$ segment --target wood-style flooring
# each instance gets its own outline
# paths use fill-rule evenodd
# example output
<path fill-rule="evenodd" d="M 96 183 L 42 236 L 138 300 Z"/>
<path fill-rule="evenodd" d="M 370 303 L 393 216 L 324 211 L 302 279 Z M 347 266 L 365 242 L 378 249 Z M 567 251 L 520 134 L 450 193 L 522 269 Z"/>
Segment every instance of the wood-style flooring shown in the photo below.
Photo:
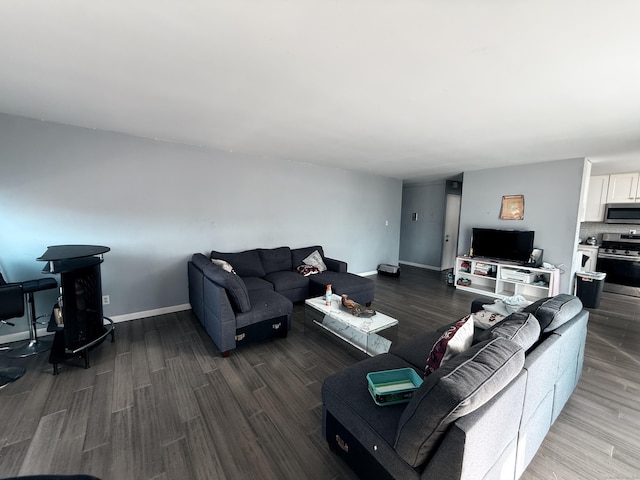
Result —
<path fill-rule="evenodd" d="M 91 369 L 82 369 L 82 361 L 61 365 L 59 376 L 53 376 L 47 352 L 21 361 L 0 357 L 0 365 L 21 365 L 29 369 L 23 378 L 0 390 L 0 478 L 17 475 L 90 473 L 104 480 L 191 479 L 355 479 L 348 467 L 329 451 L 321 434 L 321 383 L 324 378 L 358 360 L 345 346 L 320 333 L 305 334 L 303 304 L 294 307 L 293 328 L 288 337 L 246 346 L 233 352 L 229 358 L 223 358 L 190 311 L 116 324 L 116 343 L 105 342 L 92 352 Z M 591 312 L 584 370 L 579 385 L 522 478 L 527 480 L 584 479 L 640 479 L 640 299 L 604 292 L 600 308 Z M 399 342 L 467 314 L 473 295 L 446 286 L 443 274 L 404 266 L 400 278 L 376 277 L 376 300 L 373 307 L 400 320 Z"/>

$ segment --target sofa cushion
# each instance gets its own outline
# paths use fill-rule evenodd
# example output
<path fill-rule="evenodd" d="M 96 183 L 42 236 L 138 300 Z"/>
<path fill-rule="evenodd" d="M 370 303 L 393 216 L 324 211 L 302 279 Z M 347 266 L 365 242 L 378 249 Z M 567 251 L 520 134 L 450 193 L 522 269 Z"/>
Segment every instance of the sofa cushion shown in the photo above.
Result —
<path fill-rule="evenodd" d="M 464 317 L 444 331 L 438 339 L 432 346 L 428 355 L 424 373 L 425 377 L 431 374 L 448 361 L 455 356 L 469 348 L 472 344 L 474 331 L 474 320 L 471 314 Z"/>
<path fill-rule="evenodd" d="M 292 271 L 291 249 L 287 246 L 270 249 L 258 249 L 258 251 L 265 274 L 281 271 Z"/>
<path fill-rule="evenodd" d="M 366 305 L 374 300 L 375 284 L 373 280 L 361 276 L 346 272 L 342 273 L 327 270 L 321 273 L 307 277 L 309 280 L 309 294 L 311 297 L 323 295 L 325 293 L 327 284 L 331 284 L 333 293 L 338 295 L 347 294 L 349 298 L 362 305 Z"/>
<path fill-rule="evenodd" d="M 259 254 L 257 250 L 248 250 L 243 252 L 233 253 L 225 253 L 214 251 L 211 252 L 210 258 L 225 260 L 232 266 L 238 275 L 243 276 L 248 276 L 263 277 L 265 273 Z"/>
<path fill-rule="evenodd" d="M 320 272 L 327 270 L 327 267 L 323 260 L 322 256 L 320 254 L 316 249 L 309 255 L 303 259 L 303 264 L 316 267 Z"/>
<path fill-rule="evenodd" d="M 273 291 L 274 287 L 272 283 L 262 278 L 256 277 L 242 277 L 247 289 L 249 292 L 257 290 L 264 290 Z"/>
<path fill-rule="evenodd" d="M 290 315 L 293 309 L 293 303 L 285 297 L 273 291 L 265 290 L 258 290 L 248 293 L 253 307 L 250 311 L 238 313 L 236 315 L 236 329 L 242 328 L 262 321 L 269 320 Z"/>
<path fill-rule="evenodd" d="M 324 259 L 324 254 L 323 250 L 321 246 L 309 246 L 311 247 L 306 247 L 294 249 L 291 250 L 291 258 L 292 266 L 295 267 L 304 264 L 304 259 L 317 250 L 321 257 Z"/>
<path fill-rule="evenodd" d="M 451 423 L 457 419 L 479 408 L 505 387 L 521 370 L 524 364 L 524 352 L 517 344 L 502 338 L 496 338 L 475 345 L 452 359 L 431 375 L 427 377 L 408 404 L 399 421 L 396 435 L 395 448 L 398 454 L 413 467 L 419 467 L 427 458 L 432 449 L 436 445 Z"/>
<path fill-rule="evenodd" d="M 220 267 L 212 263 L 213 268 L 207 272 L 207 276 L 216 283 L 221 286 L 226 290 L 231 301 L 235 309 L 240 312 L 247 312 L 251 310 L 251 304 L 248 291 L 244 282 L 241 277 L 233 273 L 227 272 Z"/>
<path fill-rule="evenodd" d="M 279 272 L 268 273 L 264 279 L 272 283 L 276 292 L 282 292 L 294 289 L 303 288 L 308 289 L 309 279 L 293 271 L 277 271 Z"/>
<path fill-rule="evenodd" d="M 429 346 L 435 344 L 442 332 L 430 331 L 429 332 L 425 332 L 413 337 L 407 341 L 403 342 L 398 345 L 392 345 L 391 350 L 388 352 L 397 356 L 410 363 L 415 368 L 418 370 L 423 371 L 429 351 Z"/>
<path fill-rule="evenodd" d="M 580 312 L 583 307 L 582 303 L 578 297 L 567 294 L 560 294 L 553 297 L 543 298 L 524 308 L 522 311 L 533 314 L 539 322 L 542 332 L 546 333 L 555 330 Z"/>
<path fill-rule="evenodd" d="M 492 338 L 502 337 L 512 341 L 519 345 L 525 352 L 535 344 L 539 338 L 541 329 L 537 319 L 532 314 L 523 312 L 515 312 L 508 316 L 503 320 L 489 329 L 486 330 L 476 337 L 477 342 L 486 340 Z"/>
<path fill-rule="evenodd" d="M 369 393 L 366 375 L 371 372 L 404 368 L 408 366 L 405 361 L 398 357 L 387 353 L 368 358 L 349 366 L 328 377 L 323 381 L 321 393 L 322 401 L 326 408 L 365 445 L 377 444 L 381 436 L 385 441 L 381 443 L 388 447 L 389 455 L 394 455 L 393 449 L 398 423 L 407 404 L 391 404 L 381 407 L 376 404 Z M 380 443 L 379 448 L 384 448 Z"/>

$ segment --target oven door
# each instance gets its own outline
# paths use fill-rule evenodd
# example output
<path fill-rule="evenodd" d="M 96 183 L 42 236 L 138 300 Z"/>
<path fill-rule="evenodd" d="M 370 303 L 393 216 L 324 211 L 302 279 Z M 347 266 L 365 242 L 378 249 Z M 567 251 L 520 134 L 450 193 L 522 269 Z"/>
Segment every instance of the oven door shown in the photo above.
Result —
<path fill-rule="evenodd" d="M 597 259 L 597 271 L 606 273 L 605 283 L 610 283 L 634 287 L 640 287 L 640 259 L 632 259 L 627 256 L 625 260 L 617 256 L 609 256 L 605 254 L 600 254 Z"/>

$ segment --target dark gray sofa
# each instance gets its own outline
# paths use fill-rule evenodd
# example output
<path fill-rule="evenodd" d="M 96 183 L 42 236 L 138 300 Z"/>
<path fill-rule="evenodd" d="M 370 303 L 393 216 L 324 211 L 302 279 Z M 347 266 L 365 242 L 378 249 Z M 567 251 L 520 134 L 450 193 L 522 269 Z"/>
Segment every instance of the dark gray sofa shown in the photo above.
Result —
<path fill-rule="evenodd" d="M 358 303 L 369 304 L 373 301 L 375 284 L 372 280 L 349 273 L 345 262 L 325 257 L 321 245 L 302 248 L 281 247 L 270 249 L 256 249 L 233 253 L 212 251 L 209 257 L 199 253 L 194 254 L 188 264 L 189 299 L 194 313 L 223 355 L 227 356 L 231 350 L 244 343 L 263 339 L 273 336 L 285 336 L 290 328 L 290 317 L 293 307 L 292 303 L 324 294 L 328 283 L 335 294 L 345 294 Z M 324 272 L 306 277 L 293 270 L 302 263 L 304 259 L 317 250 L 327 268 Z M 221 266 L 212 263 L 211 259 L 224 260 L 232 266 L 236 274 L 225 271 Z"/>
<path fill-rule="evenodd" d="M 564 294 L 538 301 L 488 330 L 476 330 L 473 345 L 447 362 L 426 378 L 409 403 L 377 407 L 367 391 L 367 372 L 410 367 L 423 375 L 428 352 L 444 329 L 423 334 L 392 349 L 390 353 L 366 359 L 324 380 L 322 389 L 323 411 L 323 432 L 332 450 L 345 459 L 360 478 L 393 479 L 516 479 L 521 476 L 575 388 L 582 370 L 588 315 L 578 298 Z"/>
<path fill-rule="evenodd" d="M 347 262 L 325 257 L 322 246 L 313 246 L 292 249 L 285 246 L 271 249 L 256 249 L 235 253 L 212 251 L 209 257 L 228 261 L 246 284 L 249 290 L 266 289 L 272 290 L 286 297 L 294 303 L 312 297 L 325 294 L 326 284 L 331 284 L 333 292 L 339 294 L 348 294 L 351 299 L 362 304 L 370 304 L 374 298 L 375 283 L 370 279 L 365 278 L 347 272 Z M 306 277 L 293 270 L 303 264 L 303 260 L 317 250 L 327 267 L 326 271 Z"/>

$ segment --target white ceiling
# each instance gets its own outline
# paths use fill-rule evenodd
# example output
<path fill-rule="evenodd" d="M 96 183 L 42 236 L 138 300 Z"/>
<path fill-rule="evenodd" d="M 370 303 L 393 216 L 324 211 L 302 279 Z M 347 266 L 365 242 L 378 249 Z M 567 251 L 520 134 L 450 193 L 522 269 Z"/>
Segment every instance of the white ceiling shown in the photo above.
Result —
<path fill-rule="evenodd" d="M 594 162 L 594 170 L 640 170 L 640 0 L 545 0 L 365 0 L 1 0 L 0 11 L 0 112 L 235 152 L 260 157 L 323 164 L 417 181 L 440 178 L 467 170 L 587 156 Z"/>

